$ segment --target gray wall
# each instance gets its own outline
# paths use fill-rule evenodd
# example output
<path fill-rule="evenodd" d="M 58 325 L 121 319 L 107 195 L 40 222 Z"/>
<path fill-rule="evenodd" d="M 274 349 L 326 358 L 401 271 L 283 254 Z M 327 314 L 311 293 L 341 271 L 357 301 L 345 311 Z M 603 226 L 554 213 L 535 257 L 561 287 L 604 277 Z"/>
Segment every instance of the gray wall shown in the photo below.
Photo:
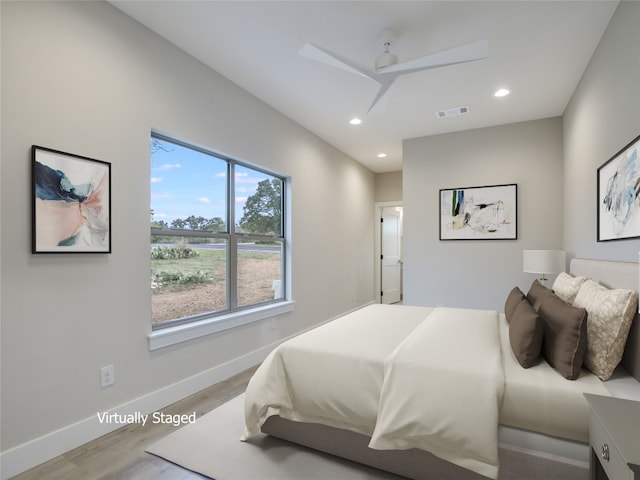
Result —
<path fill-rule="evenodd" d="M 96 413 L 125 403 L 220 366 L 225 366 L 242 356 L 373 300 L 373 225 L 374 179 L 373 173 L 104 2 L 1 2 L 2 42 L 1 311 L 1 441 L 3 452 L 85 419 L 95 419 Z M 271 322 L 261 322 L 150 353 L 146 339 L 150 331 L 149 186 L 149 134 L 153 128 L 292 177 L 292 271 L 295 312 Z M 34 144 L 112 162 L 112 255 L 31 255 L 30 146 Z M 99 367 L 114 364 L 116 384 L 106 390 L 99 387 Z M 60 448 L 71 447 L 58 438 Z"/>
<path fill-rule="evenodd" d="M 599 167 L 640 133 L 640 41 L 638 37 L 638 26 L 640 22 L 640 1 L 622 1 L 619 6 L 566 110 L 564 117 L 564 144 L 565 172 L 564 195 L 564 238 L 565 248 L 570 255 L 587 258 L 638 261 L 639 239 L 596 242 L 597 215 L 596 172 Z"/>
<path fill-rule="evenodd" d="M 403 197 L 402 180 L 402 171 L 396 172 L 379 173 L 375 175 L 375 198 L 376 202 L 380 202 L 401 201 Z"/>
<path fill-rule="evenodd" d="M 515 285 L 528 288 L 533 276 L 522 273 L 522 249 L 562 248 L 567 251 L 569 260 L 572 256 L 630 261 L 638 261 L 639 239 L 597 243 L 596 169 L 640 133 L 640 43 L 637 38 L 637 26 L 640 22 L 640 2 L 622 0 L 561 119 L 552 119 L 410 140 L 405 140 L 403 173 L 405 230 L 405 303 L 438 304 L 502 309 L 508 289 Z M 519 229 L 517 241 L 483 242 L 438 242 L 438 189 L 443 188 L 517 182 L 519 189 Z"/>
<path fill-rule="evenodd" d="M 162 390 L 182 380 L 231 363 L 240 357 L 373 299 L 373 203 L 395 195 L 398 183 L 383 180 L 377 197 L 373 174 L 104 2 L 0 2 L 2 27 L 1 186 L 0 246 L 1 396 L 1 445 L 4 452 L 91 417 L 101 411 Z M 637 261 L 639 240 L 598 244 L 595 240 L 595 169 L 640 132 L 640 44 L 637 40 L 640 3 L 622 1 L 562 120 L 550 119 L 406 141 L 403 180 L 405 215 L 405 302 L 419 304 L 439 304 L 501 309 L 507 292 L 515 283 L 526 289 L 533 278 L 521 272 L 523 248 L 564 248 L 581 256 Z M 150 322 L 148 239 L 149 199 L 149 132 L 152 127 L 292 177 L 294 315 L 276 319 L 274 331 L 268 321 L 150 353 L 147 344 Z M 29 149 L 33 143 L 112 162 L 113 214 L 113 254 L 73 256 L 30 255 Z M 439 242 L 438 237 L 438 189 L 512 182 L 519 183 L 519 240 L 494 242 Z M 100 390 L 98 369 L 109 362 L 116 366 L 116 386 Z"/>
<path fill-rule="evenodd" d="M 502 309 L 508 292 L 515 284 L 527 289 L 534 277 L 522 272 L 522 249 L 558 249 L 562 247 L 562 131 L 560 118 L 535 121 L 408 140 L 404 142 L 403 186 L 404 190 L 404 299 L 407 304 Z M 445 188 L 483 186 L 512 183 L 518 184 L 518 240 L 485 240 L 439 241 L 439 190 Z"/>

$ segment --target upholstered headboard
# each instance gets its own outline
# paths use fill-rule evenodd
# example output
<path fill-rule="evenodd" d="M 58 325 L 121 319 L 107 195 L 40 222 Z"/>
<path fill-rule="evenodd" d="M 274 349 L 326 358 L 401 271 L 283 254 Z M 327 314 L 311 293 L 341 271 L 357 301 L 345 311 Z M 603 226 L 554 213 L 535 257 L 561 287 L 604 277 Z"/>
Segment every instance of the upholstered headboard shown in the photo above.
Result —
<path fill-rule="evenodd" d="M 586 276 L 609 288 L 631 289 L 638 292 L 639 288 L 639 264 L 634 262 L 627 262 L 573 258 L 570 264 L 570 272 L 577 276 Z M 625 369 L 640 382 L 640 321 L 638 313 L 636 313 L 625 348 L 622 364 Z"/>

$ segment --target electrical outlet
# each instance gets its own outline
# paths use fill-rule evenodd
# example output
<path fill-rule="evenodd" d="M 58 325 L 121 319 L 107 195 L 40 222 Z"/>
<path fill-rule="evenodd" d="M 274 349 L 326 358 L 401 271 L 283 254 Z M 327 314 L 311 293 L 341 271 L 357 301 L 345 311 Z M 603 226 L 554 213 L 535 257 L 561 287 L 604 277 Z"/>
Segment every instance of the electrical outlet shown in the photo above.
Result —
<path fill-rule="evenodd" d="M 113 385 L 115 382 L 114 369 L 113 365 L 109 365 L 101 368 L 100 372 L 101 374 L 101 387 L 104 388 Z"/>

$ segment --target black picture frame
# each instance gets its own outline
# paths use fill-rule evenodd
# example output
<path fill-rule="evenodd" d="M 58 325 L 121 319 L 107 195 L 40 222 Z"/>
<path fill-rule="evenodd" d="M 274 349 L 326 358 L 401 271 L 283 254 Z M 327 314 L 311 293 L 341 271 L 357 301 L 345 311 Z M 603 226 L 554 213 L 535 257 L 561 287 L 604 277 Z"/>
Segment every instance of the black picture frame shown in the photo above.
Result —
<path fill-rule="evenodd" d="M 32 253 L 111 253 L 111 163 L 40 146 L 32 145 L 31 181 L 32 185 Z"/>
<path fill-rule="evenodd" d="M 454 240 L 517 240 L 517 184 L 504 184 L 500 185 L 439 189 L 439 214 L 440 218 L 439 233 L 439 239 L 443 241 Z"/>
<path fill-rule="evenodd" d="M 597 169 L 597 241 L 601 242 L 640 238 L 640 134 L 617 152 Z"/>

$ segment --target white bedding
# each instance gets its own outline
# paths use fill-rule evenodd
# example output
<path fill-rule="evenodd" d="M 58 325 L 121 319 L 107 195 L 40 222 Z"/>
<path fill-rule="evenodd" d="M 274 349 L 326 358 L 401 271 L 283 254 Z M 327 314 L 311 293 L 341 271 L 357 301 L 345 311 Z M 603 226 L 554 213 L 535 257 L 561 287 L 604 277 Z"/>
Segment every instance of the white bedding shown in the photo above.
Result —
<path fill-rule="evenodd" d="M 289 420 L 320 423 L 339 428 L 343 428 L 370 436 L 373 432 L 377 415 L 379 398 L 384 372 L 384 360 L 429 314 L 434 309 L 423 307 L 380 305 L 371 305 L 292 339 L 281 345 L 268 356 L 249 382 L 245 398 L 245 411 L 246 437 L 256 434 L 269 416 L 277 414 Z"/>
<path fill-rule="evenodd" d="M 249 383 L 245 397 L 245 439 L 257 432 L 268 417 L 276 414 L 288 420 L 323 424 L 372 436 L 377 425 L 375 448 L 423 448 L 445 459 L 493 478 L 497 478 L 497 411 L 502 393 L 503 383 L 497 312 L 401 306 L 372 305 L 284 343 L 268 356 Z M 420 444 L 399 444 L 393 433 L 422 418 L 429 419 L 429 410 L 433 428 Z M 400 398 L 412 398 L 418 401 L 403 404 L 401 411 L 396 408 Z M 456 413 L 469 412 L 465 417 L 454 416 L 451 401 L 459 405 Z M 462 338 L 451 349 L 452 337 Z M 473 384 L 474 395 L 467 395 L 469 384 Z M 420 364 L 416 373 L 411 357 Z M 459 387 L 456 393 L 450 388 L 456 383 Z M 441 358 L 437 365 L 432 361 Z"/>
<path fill-rule="evenodd" d="M 508 324 L 501 314 L 500 328 L 505 378 L 505 391 L 500 414 L 500 423 L 503 425 L 581 442 L 588 443 L 589 437 L 589 407 L 582 393 L 590 393 L 609 396 L 609 391 L 603 382 L 598 377 L 583 369 L 578 379 L 571 381 L 564 378 L 547 363 L 543 361 L 527 370 L 522 368 L 513 354 L 509 341 Z"/>
<path fill-rule="evenodd" d="M 249 383 L 245 397 L 245 439 L 255 434 L 270 415 L 301 422 L 318 423 L 359 433 L 372 437 L 371 448 L 420 448 L 428 450 L 442 458 L 490 477 L 497 475 L 497 449 L 494 442 L 499 425 L 584 443 L 588 442 L 589 411 L 583 392 L 609 396 L 609 388 L 594 375 L 585 370 L 576 381 L 568 381 L 545 362 L 525 370 L 521 367 L 512 353 L 505 318 L 495 312 L 405 306 L 371 305 L 287 341 L 272 352 L 257 371 Z M 481 356 L 477 349 L 484 343 L 492 354 Z M 409 436 L 406 429 L 418 429 Z M 430 417 L 429 423 L 421 422 Z M 417 442 L 411 436 L 422 439 Z"/>
<path fill-rule="evenodd" d="M 498 446 L 498 412 L 504 389 L 504 380 L 497 311 L 438 308 L 425 319 L 385 361 L 385 373 L 376 425 L 369 447 L 377 449 L 405 449 L 416 448 L 430 452 L 443 459 L 491 478 L 497 478 L 499 469 Z"/>

